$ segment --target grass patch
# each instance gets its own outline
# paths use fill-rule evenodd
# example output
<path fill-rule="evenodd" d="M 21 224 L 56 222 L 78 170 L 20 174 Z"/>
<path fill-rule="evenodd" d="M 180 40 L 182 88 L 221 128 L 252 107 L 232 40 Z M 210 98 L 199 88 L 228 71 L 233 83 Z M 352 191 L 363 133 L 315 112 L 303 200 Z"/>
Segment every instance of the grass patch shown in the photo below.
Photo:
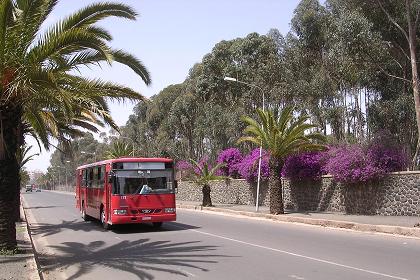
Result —
<path fill-rule="evenodd" d="M 24 226 L 20 227 L 16 227 L 16 231 L 17 233 L 21 233 L 26 231 L 26 227 Z"/>
<path fill-rule="evenodd" d="M 18 254 L 20 253 L 20 251 L 18 247 L 14 247 L 16 248 L 1 248 L 0 251 L 0 255 L 7 256 Z"/>

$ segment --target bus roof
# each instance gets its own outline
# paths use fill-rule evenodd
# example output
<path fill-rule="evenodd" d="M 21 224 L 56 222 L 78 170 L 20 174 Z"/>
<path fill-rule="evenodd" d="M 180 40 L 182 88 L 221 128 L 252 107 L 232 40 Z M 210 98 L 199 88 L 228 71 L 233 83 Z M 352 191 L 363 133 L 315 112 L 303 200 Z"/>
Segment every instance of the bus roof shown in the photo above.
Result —
<path fill-rule="evenodd" d="M 121 158 L 105 160 L 88 164 L 77 167 L 76 171 L 77 170 L 82 169 L 89 167 L 107 164 L 109 163 L 124 162 L 163 162 L 168 163 L 173 162 L 173 160 L 168 158 L 136 158 L 131 157 L 127 158 Z"/>

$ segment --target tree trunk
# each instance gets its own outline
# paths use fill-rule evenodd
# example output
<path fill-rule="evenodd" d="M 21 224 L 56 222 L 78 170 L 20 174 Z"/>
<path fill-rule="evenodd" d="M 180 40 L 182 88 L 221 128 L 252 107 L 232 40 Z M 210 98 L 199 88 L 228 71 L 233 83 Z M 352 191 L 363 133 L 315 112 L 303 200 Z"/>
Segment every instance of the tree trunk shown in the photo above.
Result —
<path fill-rule="evenodd" d="M 0 106 L 0 249 L 9 249 L 13 248 L 17 245 L 16 240 L 15 215 L 17 206 L 18 208 L 19 176 L 19 164 L 16 156 L 21 136 L 18 128 L 21 126 L 21 109 L 10 103 Z"/>
<path fill-rule="evenodd" d="M 282 186 L 280 170 L 282 166 L 282 161 L 274 158 L 270 158 L 270 172 L 268 186 L 269 184 L 270 201 L 269 206 L 270 204 L 270 214 L 284 214 L 284 209 L 282 193 Z"/>
<path fill-rule="evenodd" d="M 413 159 L 413 165 L 416 165 L 419 151 L 420 147 L 420 106 L 419 85 L 419 81 L 417 65 L 416 52 L 416 27 L 411 18 L 411 0 L 406 0 L 406 6 L 408 29 L 408 38 L 410 51 L 410 55 L 412 74 L 412 82 L 413 92 L 415 107 L 417 126 L 418 137 L 416 150 Z"/>
<path fill-rule="evenodd" d="M 202 188 L 203 197 L 202 206 L 207 207 L 211 207 L 213 206 L 211 200 L 211 195 L 210 197 L 211 190 L 209 185 L 208 184 L 204 184 Z"/>

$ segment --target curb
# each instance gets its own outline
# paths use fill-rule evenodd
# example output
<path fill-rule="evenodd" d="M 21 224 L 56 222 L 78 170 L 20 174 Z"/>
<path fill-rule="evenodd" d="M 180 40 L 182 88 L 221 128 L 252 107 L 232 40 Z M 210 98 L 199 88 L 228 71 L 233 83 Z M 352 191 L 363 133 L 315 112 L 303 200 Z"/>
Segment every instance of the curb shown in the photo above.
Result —
<path fill-rule="evenodd" d="M 40 268 L 38 264 L 33 241 L 32 237 L 29 233 L 29 226 L 27 218 L 26 213 L 24 210 L 22 202 L 24 198 L 21 198 L 20 210 L 21 216 L 24 221 L 21 221 L 26 224 L 25 229 L 23 236 L 25 240 L 26 241 L 31 244 L 31 248 L 29 254 L 32 256 L 27 260 L 28 266 L 30 269 L 30 278 L 28 279 L 38 280 L 42 280 L 43 278 L 40 273 Z"/>
<path fill-rule="evenodd" d="M 363 232 L 383 233 L 386 234 L 398 235 L 406 237 L 411 237 L 420 238 L 420 228 L 414 228 L 398 226 L 364 224 L 353 222 L 334 220 L 319 219 L 287 216 L 281 215 L 276 215 L 243 211 L 211 207 L 203 207 L 200 205 L 189 205 L 177 204 L 176 207 L 182 209 L 187 209 L 199 211 L 204 211 L 238 215 L 256 218 L 264 218 L 269 220 L 292 223 L 297 223 L 333 228 L 339 228 L 353 230 Z"/>

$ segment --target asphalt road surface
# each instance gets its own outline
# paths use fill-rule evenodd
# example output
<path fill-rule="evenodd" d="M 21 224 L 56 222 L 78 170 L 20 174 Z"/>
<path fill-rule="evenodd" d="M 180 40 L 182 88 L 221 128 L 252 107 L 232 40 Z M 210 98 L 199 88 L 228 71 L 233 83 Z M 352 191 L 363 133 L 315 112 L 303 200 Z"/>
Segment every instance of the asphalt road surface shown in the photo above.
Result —
<path fill-rule="evenodd" d="M 178 209 L 177 222 L 165 223 L 161 229 L 156 230 L 150 225 L 121 226 L 111 231 L 104 231 L 98 222 L 93 221 L 85 222 L 80 218 L 80 214 L 75 207 L 74 195 L 44 191 L 37 193 L 23 193 L 24 205 L 41 267 L 45 279 L 116 279 L 120 280 L 139 279 L 242 279 L 285 279 L 316 280 L 337 279 L 341 280 L 368 279 L 420 279 L 420 239 L 404 238 L 387 235 L 365 233 L 303 225 L 275 222 L 260 219 L 232 216 Z"/>

